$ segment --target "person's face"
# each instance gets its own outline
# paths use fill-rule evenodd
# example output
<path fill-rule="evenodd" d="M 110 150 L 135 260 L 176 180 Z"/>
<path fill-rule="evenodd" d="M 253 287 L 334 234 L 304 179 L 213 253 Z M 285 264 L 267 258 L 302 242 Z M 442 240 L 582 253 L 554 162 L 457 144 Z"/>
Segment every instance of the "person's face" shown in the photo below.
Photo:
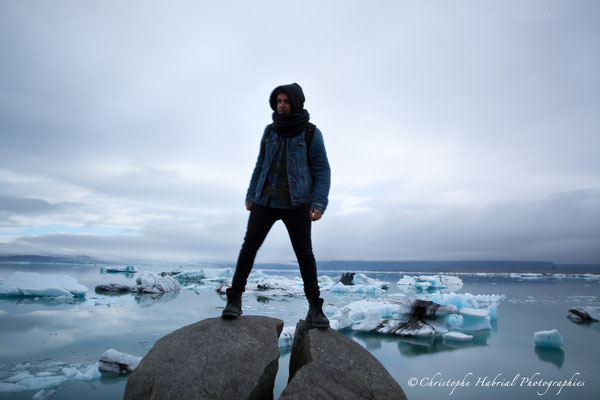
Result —
<path fill-rule="evenodd" d="M 289 96 L 285 93 L 279 93 L 277 96 L 277 113 L 280 114 L 290 114 L 291 112 L 291 106 Z"/>

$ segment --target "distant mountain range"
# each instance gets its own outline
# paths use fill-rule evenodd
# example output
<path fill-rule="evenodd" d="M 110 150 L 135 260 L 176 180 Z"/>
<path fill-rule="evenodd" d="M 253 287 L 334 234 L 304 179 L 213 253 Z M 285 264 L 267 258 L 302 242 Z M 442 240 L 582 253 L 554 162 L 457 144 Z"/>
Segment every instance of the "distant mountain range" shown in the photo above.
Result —
<path fill-rule="evenodd" d="M 332 261 L 317 261 L 319 270 L 362 271 L 403 271 L 432 273 L 433 272 L 525 272 L 548 273 L 600 273 L 600 264 L 556 264 L 552 262 L 536 261 L 488 261 L 484 260 L 478 261 L 474 260 L 452 261 L 364 261 L 360 260 L 352 261 Z M 297 264 L 257 263 L 255 268 L 274 269 L 298 269 Z"/>
<path fill-rule="evenodd" d="M 461 272 L 538 272 L 560 273 L 591 272 L 600 273 L 600 265 L 584 264 L 556 264 L 552 262 L 538 261 L 495 261 L 477 260 L 464 260 L 460 261 L 322 261 L 318 263 L 319 269 L 331 269 L 335 270 L 346 269 L 350 266 L 354 269 L 358 270 L 403 271 L 421 271 L 442 272 L 446 271 Z"/>
<path fill-rule="evenodd" d="M 88 256 L 81 255 L 75 256 L 54 256 L 32 255 L 8 255 L 4 256 L 0 256 L 0 262 L 7 263 L 56 263 L 79 264 L 86 264 L 101 263 L 101 261 Z"/>
<path fill-rule="evenodd" d="M 477 261 L 473 260 L 453 261 L 379 261 L 347 260 L 341 261 L 331 260 L 317 262 L 319 270 L 362 271 L 407 271 L 416 272 L 420 271 L 427 272 L 536 272 L 559 273 L 600 273 L 600 264 L 559 264 L 543 261 L 489 261 L 483 260 Z M 13 255 L 0 256 L 0 263 L 43 263 L 53 264 L 57 263 L 66 264 L 101 264 L 107 262 L 84 255 L 74 256 Z M 298 269 L 297 263 L 256 263 L 255 268 L 272 269 Z M 191 264 L 186 264 L 186 267 L 202 266 L 203 262 L 195 262 Z M 209 266 L 214 266 L 214 263 L 205 263 Z M 234 267 L 234 264 L 220 264 Z"/>

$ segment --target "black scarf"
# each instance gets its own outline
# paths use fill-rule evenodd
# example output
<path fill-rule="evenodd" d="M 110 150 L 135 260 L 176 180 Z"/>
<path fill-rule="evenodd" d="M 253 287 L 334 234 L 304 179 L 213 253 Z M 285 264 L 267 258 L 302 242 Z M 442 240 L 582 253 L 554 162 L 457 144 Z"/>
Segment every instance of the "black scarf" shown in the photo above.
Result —
<path fill-rule="evenodd" d="M 295 136 L 303 131 L 310 118 L 308 111 L 303 108 L 301 112 L 293 114 L 279 114 L 275 111 L 272 115 L 273 122 L 272 126 L 279 136 L 286 138 L 290 138 Z"/>

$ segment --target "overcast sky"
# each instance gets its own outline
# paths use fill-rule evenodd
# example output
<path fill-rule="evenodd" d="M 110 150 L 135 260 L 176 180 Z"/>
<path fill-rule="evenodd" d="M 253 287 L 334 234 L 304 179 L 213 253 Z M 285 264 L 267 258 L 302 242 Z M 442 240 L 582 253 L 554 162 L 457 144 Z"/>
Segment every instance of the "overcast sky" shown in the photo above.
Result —
<path fill-rule="evenodd" d="M 322 220 L 313 224 L 313 246 L 318 260 L 541 260 L 600 264 L 600 1 L 226 1 L 39 1 L 0 1 L 0 253 L 53 254 L 84 254 L 104 258 L 135 257 L 235 261 L 241 245 L 248 217 L 243 202 L 264 126 L 272 120 L 267 96 L 279 84 L 297 82 L 304 88 L 311 119 L 322 131 L 332 171 L 329 206 Z M 257 262 L 294 260 L 285 228 L 278 222 L 262 247 Z"/>

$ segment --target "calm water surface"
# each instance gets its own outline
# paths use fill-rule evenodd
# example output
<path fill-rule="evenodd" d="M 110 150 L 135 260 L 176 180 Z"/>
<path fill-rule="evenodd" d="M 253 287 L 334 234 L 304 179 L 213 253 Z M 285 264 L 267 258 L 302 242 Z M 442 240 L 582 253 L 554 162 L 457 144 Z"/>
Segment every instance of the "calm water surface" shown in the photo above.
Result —
<path fill-rule="evenodd" d="M 597 399 L 600 394 L 600 382 L 597 371 L 600 364 L 600 323 L 588 324 L 573 323 L 564 316 L 569 307 L 589 305 L 600 306 L 599 294 L 600 282 L 581 279 L 520 280 L 508 277 L 461 275 L 465 286 L 458 292 L 477 294 L 503 294 L 507 297 L 498 306 L 498 318 L 491 331 L 477 333 L 472 343 L 448 346 L 442 340 L 428 341 L 411 340 L 377 334 L 345 332 L 379 359 L 405 391 L 409 399 L 457 398 L 462 399 L 529 399 L 536 398 Z M 159 296 L 151 295 L 135 296 L 131 294 L 112 296 L 95 294 L 93 289 L 97 284 L 113 282 L 133 283 L 136 275 L 100 274 L 100 266 L 81 265 L 0 264 L 0 279 L 17 270 L 74 276 L 90 289 L 85 300 L 66 304 L 53 301 L 25 299 L 0 299 L 0 382 L 24 369 L 33 372 L 53 371 L 50 362 L 63 362 L 66 366 L 94 364 L 102 353 L 109 348 L 143 357 L 159 338 L 177 329 L 205 318 L 219 316 L 225 302 L 225 298 L 209 288 L 196 291 L 184 290 Z M 56 388 L 53 399 L 122 399 L 127 377 L 103 376 L 99 379 L 88 381 L 70 381 Z M 244 313 L 272 316 L 282 319 L 286 326 L 292 326 L 306 314 L 307 306 L 305 299 L 258 301 L 252 293 L 244 296 Z M 535 331 L 557 328 L 565 340 L 563 350 L 542 350 L 534 346 L 532 336 Z M 290 349 L 282 349 L 275 391 L 276 399 L 287 384 Z M 399 292 L 395 284 L 405 273 L 371 273 L 367 276 L 390 282 L 390 293 Z M 365 297 L 334 295 L 324 292 L 325 302 L 339 306 Z M 544 381 L 560 382 L 571 379 L 584 387 L 564 387 L 558 396 L 559 387 L 535 387 Z M 31 399 L 38 389 L 19 393 L 0 394 L 0 399 Z M 297 277 L 295 270 L 263 271 L 268 274 Z M 147 266 L 138 269 L 157 272 L 175 269 L 167 266 Z M 453 390 L 448 381 L 463 383 Z M 340 272 L 323 272 L 333 277 Z"/>

